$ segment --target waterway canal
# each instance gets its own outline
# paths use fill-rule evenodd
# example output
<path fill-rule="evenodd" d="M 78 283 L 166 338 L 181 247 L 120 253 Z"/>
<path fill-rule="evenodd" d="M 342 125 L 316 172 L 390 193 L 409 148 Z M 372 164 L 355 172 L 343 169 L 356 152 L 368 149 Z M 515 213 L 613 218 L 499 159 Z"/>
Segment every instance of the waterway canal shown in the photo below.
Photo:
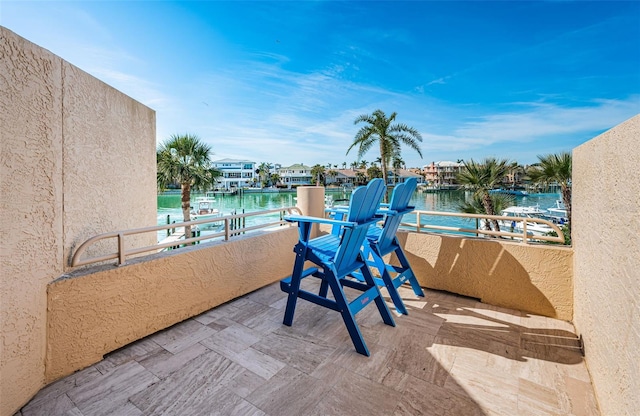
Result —
<path fill-rule="evenodd" d="M 228 215 L 233 213 L 252 212 L 296 205 L 295 192 L 282 192 L 278 193 L 248 193 L 232 195 L 216 195 L 216 201 L 214 205 L 223 215 Z M 459 212 L 459 206 L 465 199 L 471 197 L 468 192 L 458 191 L 421 192 L 414 193 L 411 204 L 419 210 L 454 212 Z M 158 203 L 157 220 L 159 225 L 167 223 L 167 216 L 171 222 L 182 222 L 181 198 L 179 193 L 165 193 L 158 195 Z M 555 201 L 561 197 L 556 193 L 545 193 L 543 194 L 533 194 L 522 197 L 514 197 L 514 205 L 521 206 L 533 206 L 537 205 L 542 209 L 546 209 L 555 205 Z M 437 225 L 472 228 L 476 225 L 473 220 L 450 217 L 433 216 L 427 217 L 423 216 L 422 222 Z M 327 190 L 327 195 L 334 200 L 349 198 L 349 192 Z M 247 225 L 251 225 L 251 221 L 268 221 L 263 217 L 248 218 Z M 405 218 L 406 222 L 415 222 L 415 215 L 408 214 Z M 193 193 L 192 198 L 202 195 Z M 159 240 L 164 236 L 159 233 Z"/>

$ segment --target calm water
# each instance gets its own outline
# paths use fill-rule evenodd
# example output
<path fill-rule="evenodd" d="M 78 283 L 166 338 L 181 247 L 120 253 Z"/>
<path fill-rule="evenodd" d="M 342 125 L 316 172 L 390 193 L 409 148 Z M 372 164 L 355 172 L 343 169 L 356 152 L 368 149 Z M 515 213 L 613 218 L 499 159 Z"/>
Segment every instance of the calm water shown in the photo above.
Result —
<path fill-rule="evenodd" d="M 246 193 L 242 195 L 216 195 L 216 202 L 214 206 L 224 215 L 228 215 L 234 212 L 252 212 L 296 205 L 295 192 L 289 193 Z M 462 191 L 444 191 L 432 193 L 416 192 L 412 199 L 412 205 L 421 210 L 459 212 L 458 205 L 471 195 Z M 158 195 L 158 206 L 157 219 L 159 225 L 166 224 L 168 215 L 171 222 L 182 222 L 181 200 L 180 193 Z M 534 194 L 524 197 L 515 197 L 514 205 L 523 206 L 538 205 L 542 210 L 554 206 L 556 200 L 562 198 L 556 193 L 548 193 L 546 194 Z M 434 216 L 422 216 L 422 222 L 431 224 L 458 227 L 475 228 L 475 221 L 458 218 Z M 327 195 L 331 196 L 334 201 L 338 199 L 348 199 L 350 194 L 338 191 L 327 191 Z M 415 215 L 405 215 L 405 221 L 415 223 Z M 274 221 L 258 217 L 252 221 Z M 251 220 L 247 218 L 247 225 L 249 225 Z M 193 193 L 192 197 L 201 196 Z M 159 240 L 164 236 L 159 233 Z M 274 218 L 279 217 L 275 213 Z"/>

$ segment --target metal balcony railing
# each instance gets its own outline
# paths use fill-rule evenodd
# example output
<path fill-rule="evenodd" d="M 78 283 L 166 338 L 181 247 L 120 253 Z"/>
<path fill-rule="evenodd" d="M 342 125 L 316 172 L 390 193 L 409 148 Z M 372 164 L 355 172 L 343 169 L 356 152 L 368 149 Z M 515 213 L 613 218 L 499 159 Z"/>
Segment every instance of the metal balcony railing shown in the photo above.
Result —
<path fill-rule="evenodd" d="M 87 240 L 78 247 L 71 260 L 71 267 L 75 267 L 117 259 L 117 265 L 125 264 L 127 257 L 144 253 L 155 252 L 166 248 L 187 245 L 207 240 L 220 239 L 227 241 L 230 237 L 255 230 L 278 226 L 290 225 L 282 218 L 287 214 L 302 214 L 297 207 L 285 207 L 276 209 L 229 215 L 213 218 L 133 229 L 112 232 L 100 234 Z M 126 238 L 130 236 L 148 233 L 156 233 L 163 230 L 171 230 L 188 226 L 195 226 L 223 222 L 223 227 L 221 231 L 193 237 L 170 241 L 142 247 L 126 249 Z M 107 240 L 117 238 L 117 251 L 113 253 L 82 259 L 83 255 L 88 247 L 100 241 Z M 280 214 L 278 220 L 245 227 L 245 219 L 249 217 L 266 216 L 276 213 Z"/>
<path fill-rule="evenodd" d="M 503 237 L 517 239 L 526 244 L 533 240 L 552 242 L 564 244 L 565 240 L 562 230 L 555 224 L 550 221 L 540 218 L 509 217 L 497 215 L 475 214 L 458 213 L 454 212 L 435 211 L 415 210 L 416 219 L 416 223 L 411 223 L 403 222 L 401 225 L 403 229 L 411 230 L 419 233 L 422 230 L 436 230 L 449 232 L 470 234 L 478 237 L 483 236 Z M 431 216 L 443 216 L 465 218 L 484 220 L 513 221 L 518 222 L 522 224 L 522 232 L 501 231 L 486 230 L 478 228 L 464 228 L 438 225 L 422 224 L 422 217 L 424 215 Z M 533 235 L 527 228 L 528 223 L 535 223 L 549 225 L 555 232 L 557 236 L 547 235 Z"/>
<path fill-rule="evenodd" d="M 230 215 L 208 219 L 111 232 L 98 235 L 87 240 L 78 247 L 71 260 L 71 266 L 75 267 L 117 259 L 117 265 L 125 264 L 127 257 L 145 253 L 156 252 L 166 248 L 189 245 L 206 240 L 219 239 L 226 241 L 232 236 L 246 233 L 250 231 L 289 224 L 283 218 L 285 214 L 301 213 L 297 207 L 286 207 L 277 209 Z M 517 239 L 526 244 L 533 240 L 564 243 L 564 237 L 561 229 L 555 224 L 545 219 L 509 217 L 494 215 L 470 214 L 450 212 L 417 210 L 412 212 L 416 215 L 416 223 L 402 222 L 402 229 L 419 232 L 426 230 L 443 231 L 453 233 L 465 233 L 472 236 L 483 237 L 490 236 Z M 186 225 L 193 226 L 214 223 L 223 222 L 224 228 L 220 231 L 194 237 L 175 240 L 148 246 L 126 249 L 125 241 L 128 236 L 180 228 Z M 484 220 L 490 219 L 514 221 L 522 223 L 522 232 L 500 231 L 491 231 L 482 229 L 445 226 L 422 223 L 422 216 L 444 216 Z M 88 247 L 100 241 L 117 238 L 117 252 L 81 259 Z M 527 231 L 527 223 L 533 222 L 548 225 L 556 232 L 557 236 L 549 236 L 533 235 Z M 279 220 L 249 226 L 245 226 L 244 218 L 269 215 L 279 213 Z"/>

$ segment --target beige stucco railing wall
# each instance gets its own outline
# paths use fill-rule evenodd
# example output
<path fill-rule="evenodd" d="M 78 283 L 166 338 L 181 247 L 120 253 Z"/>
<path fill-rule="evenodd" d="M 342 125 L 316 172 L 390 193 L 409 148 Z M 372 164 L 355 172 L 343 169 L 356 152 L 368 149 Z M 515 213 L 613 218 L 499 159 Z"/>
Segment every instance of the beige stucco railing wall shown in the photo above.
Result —
<path fill-rule="evenodd" d="M 293 248 L 298 236 L 297 227 L 283 227 L 275 231 L 268 231 L 213 243 L 209 243 L 135 259 L 122 266 L 106 266 L 84 270 L 80 273 L 56 280 L 49 287 L 49 310 L 47 368 L 46 381 L 51 381 L 100 361 L 104 354 L 240 296 L 283 278 L 291 273 L 294 257 Z"/>
<path fill-rule="evenodd" d="M 572 233 L 574 249 L 574 300 L 575 306 L 574 323 L 585 342 L 586 360 L 603 415 L 636 415 L 640 406 L 640 299 L 640 154 L 637 146 L 640 141 L 640 114 L 573 150 L 573 194 Z"/>
<path fill-rule="evenodd" d="M 573 303 L 572 296 L 573 252 L 570 247 L 512 242 L 434 234 L 428 233 L 398 232 L 399 239 L 403 245 L 408 259 L 421 286 L 446 291 L 476 298 L 486 303 L 515 309 L 565 320 L 570 320 L 573 312 Z"/>
<path fill-rule="evenodd" d="M 0 415 L 11 415 L 44 385 L 47 326 L 47 285 L 65 272 L 72 248 L 93 235 L 104 232 L 156 224 L 155 147 L 155 112 L 61 59 L 50 52 L 22 38 L 4 27 L 0 27 L 0 216 L 2 223 L 2 250 L 0 257 Z"/>
<path fill-rule="evenodd" d="M 149 258 L 139 258 L 124 266 L 104 266 L 99 269 L 87 269 L 72 276 L 56 280 L 49 286 L 49 313 L 47 369 L 47 381 L 51 381 L 99 361 L 108 352 L 230 300 L 290 275 L 294 259 L 293 246 L 297 240 L 297 227 L 288 227 L 283 229 L 235 239 L 157 254 Z M 572 311 L 572 252 L 570 248 L 526 245 L 518 243 L 482 241 L 427 233 L 402 233 L 401 239 L 406 245 L 406 250 L 421 285 L 480 298 L 486 302 L 567 320 Z"/>

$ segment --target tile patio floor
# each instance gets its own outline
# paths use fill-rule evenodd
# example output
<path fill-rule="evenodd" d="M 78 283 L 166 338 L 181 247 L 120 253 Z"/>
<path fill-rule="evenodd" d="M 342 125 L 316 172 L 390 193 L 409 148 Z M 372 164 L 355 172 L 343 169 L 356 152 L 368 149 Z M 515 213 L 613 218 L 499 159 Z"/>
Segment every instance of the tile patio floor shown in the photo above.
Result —
<path fill-rule="evenodd" d="M 107 354 L 103 361 L 45 387 L 19 412 L 17 416 L 54 415 L 369 415 L 599 415 L 589 377 L 572 324 L 481 303 L 476 300 L 437 291 L 426 291 L 426 298 L 416 298 L 410 289 L 401 288 L 410 314 L 406 316 L 395 316 L 396 328 L 383 324 L 374 305 L 370 304 L 356 317 L 371 353 L 369 358 L 356 353 L 338 313 L 300 300 L 292 327 L 282 326 L 286 297 L 276 283 Z"/>

